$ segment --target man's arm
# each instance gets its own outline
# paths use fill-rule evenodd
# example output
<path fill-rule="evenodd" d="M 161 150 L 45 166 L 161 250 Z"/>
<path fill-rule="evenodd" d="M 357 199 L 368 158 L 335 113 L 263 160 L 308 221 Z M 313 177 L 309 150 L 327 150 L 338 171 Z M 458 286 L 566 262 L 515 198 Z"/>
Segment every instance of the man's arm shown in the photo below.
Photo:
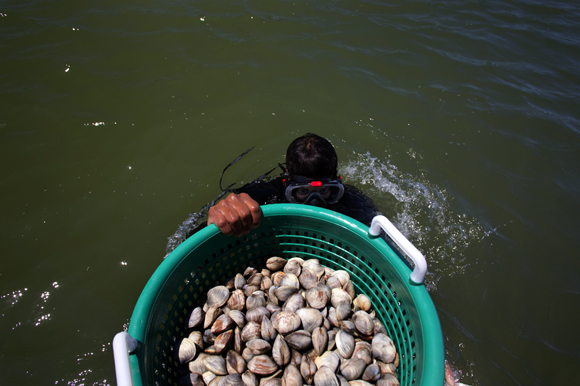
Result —
<path fill-rule="evenodd" d="M 215 224 L 221 232 L 227 235 L 233 235 L 239 237 L 250 232 L 250 230 L 258 227 L 261 221 L 262 213 L 260 205 L 247 194 L 243 193 L 239 194 L 231 193 L 228 197 L 209 209 L 208 216 L 208 224 Z"/>

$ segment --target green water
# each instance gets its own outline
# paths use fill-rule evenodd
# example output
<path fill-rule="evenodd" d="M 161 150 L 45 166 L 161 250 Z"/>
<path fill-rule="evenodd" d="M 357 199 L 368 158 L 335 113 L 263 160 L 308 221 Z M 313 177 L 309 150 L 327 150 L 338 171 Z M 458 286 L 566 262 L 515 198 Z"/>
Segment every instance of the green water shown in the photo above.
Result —
<path fill-rule="evenodd" d="M 187 217 L 219 194 L 218 180 L 225 165 L 251 146 L 257 147 L 227 172 L 224 183 L 249 181 L 283 161 L 286 147 L 296 137 L 310 131 L 329 138 L 336 147 L 344 180 L 363 189 L 426 256 L 430 267 L 426 283 L 440 316 L 449 363 L 464 383 L 475 385 L 551 385 L 574 382 L 580 376 L 576 326 L 580 311 L 580 224 L 580 110 L 580 7 L 577 3 L 531 1 L 231 1 L 5 1 L 0 2 L 0 220 L 3 255 L 0 265 L 1 385 L 102 385 L 115 383 L 111 341 L 127 324 L 141 290 L 165 254 L 167 240 Z"/>

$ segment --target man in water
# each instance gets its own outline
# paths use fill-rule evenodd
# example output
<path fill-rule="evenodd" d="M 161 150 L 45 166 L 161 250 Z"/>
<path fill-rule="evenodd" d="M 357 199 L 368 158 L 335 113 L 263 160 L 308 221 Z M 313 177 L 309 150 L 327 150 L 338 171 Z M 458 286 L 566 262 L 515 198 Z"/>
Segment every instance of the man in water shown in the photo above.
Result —
<path fill-rule="evenodd" d="M 286 162 L 286 172 L 280 177 L 276 178 L 269 182 L 250 184 L 236 190 L 223 200 L 209 209 L 207 224 L 215 224 L 225 235 L 234 235 L 238 237 L 259 226 L 261 219 L 261 212 L 260 205 L 273 203 L 286 202 L 313 205 L 333 210 L 356 219 L 369 226 L 372 218 L 380 213 L 370 199 L 356 188 L 342 183 L 337 171 L 338 160 L 335 149 L 329 141 L 317 135 L 309 133 L 294 140 L 287 149 Z"/>

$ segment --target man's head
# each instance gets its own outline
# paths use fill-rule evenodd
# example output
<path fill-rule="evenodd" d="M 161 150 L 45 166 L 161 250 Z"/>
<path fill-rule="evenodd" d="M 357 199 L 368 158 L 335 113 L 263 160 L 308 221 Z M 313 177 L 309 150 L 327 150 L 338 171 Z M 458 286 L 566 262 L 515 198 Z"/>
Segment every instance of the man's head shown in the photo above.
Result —
<path fill-rule="evenodd" d="M 303 136 L 296 139 L 290 144 L 287 150 L 286 161 L 286 165 L 290 178 L 294 176 L 301 176 L 314 179 L 319 178 L 337 178 L 337 157 L 335 149 L 329 141 L 315 134 L 308 133 Z"/>
<path fill-rule="evenodd" d="M 343 195 L 344 189 L 337 175 L 337 155 L 329 141 L 317 135 L 309 133 L 293 141 L 287 149 L 286 163 L 289 179 L 285 181 L 286 190 L 285 195 L 289 202 L 309 204 L 319 206 L 324 206 L 338 202 Z"/>

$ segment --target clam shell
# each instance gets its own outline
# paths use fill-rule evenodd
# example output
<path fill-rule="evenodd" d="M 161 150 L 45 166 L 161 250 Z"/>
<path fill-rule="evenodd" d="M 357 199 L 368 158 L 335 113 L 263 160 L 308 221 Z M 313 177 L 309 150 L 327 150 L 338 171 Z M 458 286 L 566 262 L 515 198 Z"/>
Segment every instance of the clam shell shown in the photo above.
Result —
<path fill-rule="evenodd" d="M 242 352 L 242 356 L 246 362 L 249 362 L 254 356 L 254 355 L 250 349 L 246 347 Z"/>
<path fill-rule="evenodd" d="M 281 379 L 277 378 L 272 378 L 260 382 L 260 386 L 283 386 L 283 383 Z"/>
<path fill-rule="evenodd" d="M 269 375 L 275 372 L 278 368 L 277 364 L 267 355 L 259 355 L 253 357 L 247 364 L 247 369 L 255 374 L 260 375 Z"/>
<path fill-rule="evenodd" d="M 254 322 L 250 322 L 245 325 L 241 331 L 241 337 L 242 341 L 247 342 L 251 340 L 260 338 L 261 336 L 261 323 Z"/>
<path fill-rule="evenodd" d="M 276 289 L 274 293 L 276 298 L 280 301 L 284 302 L 294 294 L 298 292 L 298 288 L 293 286 L 289 286 L 288 285 L 284 286 L 281 286 Z"/>
<path fill-rule="evenodd" d="M 329 368 L 325 366 L 321 366 L 318 370 L 314 376 L 314 386 L 340 386 L 340 383 L 337 378 L 334 372 Z"/>
<path fill-rule="evenodd" d="M 247 284 L 246 280 L 241 273 L 237 273 L 234 280 L 234 288 L 238 290 L 240 290 Z"/>
<path fill-rule="evenodd" d="M 361 377 L 365 370 L 367 366 L 366 362 L 362 359 L 351 359 L 346 361 L 340 366 L 340 370 L 341 374 L 346 380 L 350 381 L 355 380 Z"/>
<path fill-rule="evenodd" d="M 349 385 L 352 386 L 372 386 L 372 384 L 368 382 L 361 380 L 352 380 L 354 381 L 349 381 Z"/>
<path fill-rule="evenodd" d="M 336 309 L 336 318 L 338 322 L 340 322 L 349 318 L 351 314 L 351 306 L 348 302 L 344 301 L 342 301 L 337 304 Z"/>
<path fill-rule="evenodd" d="M 300 317 L 304 330 L 309 332 L 313 332 L 317 328 L 321 326 L 323 322 L 322 314 L 317 309 L 313 308 L 301 308 L 296 311 L 296 314 Z"/>
<path fill-rule="evenodd" d="M 326 281 L 326 285 L 330 287 L 331 289 L 338 288 L 342 288 L 342 284 L 339 279 L 339 278 L 335 276 L 330 276 Z"/>
<path fill-rule="evenodd" d="M 361 310 L 356 312 L 353 316 L 352 320 L 357 330 L 362 334 L 368 336 L 372 335 L 374 331 L 375 324 L 367 312 Z"/>
<path fill-rule="evenodd" d="M 289 364 L 285 369 L 282 377 L 282 381 L 284 386 L 303 386 L 304 381 L 300 372 L 297 367 L 293 364 Z"/>
<path fill-rule="evenodd" d="M 258 384 L 255 374 L 248 370 L 246 370 L 242 375 L 242 381 L 244 382 L 245 386 L 257 386 Z"/>
<path fill-rule="evenodd" d="M 381 333 L 388 335 L 387 329 L 386 328 L 379 320 L 375 319 L 373 319 L 374 323 L 374 335 Z"/>
<path fill-rule="evenodd" d="M 264 267 L 261 271 L 261 273 L 263 277 L 262 280 L 265 277 L 270 277 L 271 275 L 271 271 L 269 269 L 265 268 Z"/>
<path fill-rule="evenodd" d="M 268 291 L 271 286 L 273 285 L 272 281 L 269 277 L 263 276 L 262 281 L 260 285 L 260 289 L 263 291 Z"/>
<path fill-rule="evenodd" d="M 351 298 L 351 299 L 355 299 L 356 295 L 353 283 L 349 280 L 343 287 L 343 291 L 344 290 L 348 293 Z"/>
<path fill-rule="evenodd" d="M 327 329 L 328 339 L 328 346 L 327 350 L 333 350 L 335 346 L 336 340 L 335 342 L 336 335 L 336 331 L 334 330 Z"/>
<path fill-rule="evenodd" d="M 372 364 L 367 366 L 363 373 L 362 378 L 364 381 L 371 382 L 376 382 L 381 376 L 381 372 L 379 366 L 375 364 Z"/>
<path fill-rule="evenodd" d="M 287 299 L 285 303 L 284 302 L 283 310 L 287 310 L 295 312 L 300 309 L 304 308 L 304 299 L 301 294 L 297 293 L 295 293 Z"/>
<path fill-rule="evenodd" d="M 276 337 L 277 336 L 277 332 L 274 328 L 271 321 L 268 317 L 264 316 L 263 315 L 261 326 L 261 335 L 264 340 L 269 342 L 273 341 Z"/>
<path fill-rule="evenodd" d="M 260 290 L 260 287 L 258 286 L 251 285 L 247 285 L 243 287 L 243 291 L 246 296 L 250 296 L 256 291 Z"/>
<path fill-rule="evenodd" d="M 352 303 L 352 299 L 348 293 L 344 290 L 340 288 L 334 288 L 333 290 L 332 288 L 331 300 L 331 304 L 336 308 L 339 303 L 343 301 L 347 302 L 350 306 Z"/>
<path fill-rule="evenodd" d="M 233 373 L 235 374 L 230 374 L 220 379 L 218 386 L 245 386 L 239 373 Z"/>
<path fill-rule="evenodd" d="M 244 313 L 238 310 L 231 310 L 228 314 L 232 320 L 236 323 L 236 325 L 242 328 L 246 325 L 246 319 Z"/>
<path fill-rule="evenodd" d="M 357 331 L 353 322 L 349 320 L 346 320 L 339 322 L 339 328 L 348 333 L 354 336 L 355 334 L 356 336 Z"/>
<path fill-rule="evenodd" d="M 229 374 L 243 374 L 246 370 L 246 362 L 240 354 L 232 350 L 228 350 L 226 358 L 226 367 Z"/>
<path fill-rule="evenodd" d="M 237 289 L 232 292 L 227 304 L 231 311 L 232 310 L 236 310 L 240 311 L 243 310 L 246 304 L 246 297 L 242 289 Z"/>
<path fill-rule="evenodd" d="M 309 348 L 312 344 L 311 333 L 303 330 L 299 330 L 291 333 L 286 336 L 285 340 L 290 347 L 300 351 Z"/>
<path fill-rule="evenodd" d="M 199 348 L 203 348 L 204 344 L 203 339 L 203 334 L 199 331 L 192 331 L 187 338 L 193 341 Z"/>
<path fill-rule="evenodd" d="M 204 359 L 204 363 L 207 369 L 214 374 L 219 375 L 228 375 L 227 368 L 225 358 L 221 356 L 217 355 L 207 355 Z"/>
<path fill-rule="evenodd" d="M 235 326 L 235 322 L 234 321 L 229 315 L 224 314 L 219 316 L 213 324 L 210 331 L 214 334 L 219 334 L 227 330 L 231 329 Z"/>
<path fill-rule="evenodd" d="M 328 314 L 327 318 L 330 323 L 331 324 L 336 327 L 339 327 L 340 325 L 340 324 L 337 319 L 336 314 L 336 309 L 333 307 L 331 307 L 328 312 Z"/>
<path fill-rule="evenodd" d="M 259 307 L 254 308 L 246 312 L 246 320 L 249 322 L 254 322 L 261 323 L 262 319 L 263 316 L 270 317 L 270 313 L 267 308 L 263 306 L 259 306 Z"/>
<path fill-rule="evenodd" d="M 396 376 L 392 374 L 385 374 L 381 376 L 381 378 L 376 382 L 376 386 L 400 386 L 400 383 Z"/>
<path fill-rule="evenodd" d="M 302 358 L 302 354 L 298 351 L 292 348 L 291 349 L 291 358 L 290 362 L 298 367 L 300 366 Z"/>
<path fill-rule="evenodd" d="M 295 331 L 300 327 L 301 321 L 300 317 L 295 313 L 291 311 L 283 311 L 273 316 L 271 320 L 273 327 L 281 334 L 286 334 Z"/>
<path fill-rule="evenodd" d="M 312 335 L 312 343 L 315 351 L 318 356 L 322 355 L 326 350 L 328 346 L 328 334 L 326 329 L 322 327 L 318 327 L 313 330 Z"/>
<path fill-rule="evenodd" d="M 302 356 L 300 367 L 300 372 L 304 380 L 307 384 L 311 384 L 312 381 L 317 369 L 316 365 L 313 360 L 310 356 L 306 354 Z"/>
<path fill-rule="evenodd" d="M 244 347 L 243 341 L 241 335 L 241 330 L 237 325 L 234 331 L 234 350 L 238 353 L 242 354 L 241 353 Z"/>
<path fill-rule="evenodd" d="M 354 349 L 355 344 L 353 336 L 342 330 L 338 330 L 336 337 L 336 343 L 337 349 L 339 353 L 343 358 L 348 359 L 352 356 Z"/>
<path fill-rule="evenodd" d="M 286 260 L 280 257 L 270 257 L 266 262 L 266 267 L 273 272 L 282 270 L 286 264 L 287 262 Z"/>
<path fill-rule="evenodd" d="M 274 312 L 281 311 L 282 311 L 282 308 L 280 306 L 273 302 L 269 301 L 266 305 L 266 307 L 271 313 L 272 315 Z"/>
<path fill-rule="evenodd" d="M 303 268 L 299 278 L 300 285 L 305 289 L 307 290 L 313 288 L 318 282 L 318 278 L 316 274 L 310 269 L 306 268 Z"/>
<path fill-rule="evenodd" d="M 371 302 L 369 298 L 365 295 L 364 294 L 360 294 L 353 300 L 353 305 L 359 309 L 368 312 L 371 308 Z M 359 310 L 354 310 L 357 311 Z"/>
<path fill-rule="evenodd" d="M 381 375 L 388 374 L 396 375 L 396 367 L 393 363 L 389 363 L 387 364 L 378 360 L 374 362 L 376 363 L 374 364 L 378 365 L 381 373 Z"/>
<path fill-rule="evenodd" d="M 208 370 L 202 374 L 202 378 L 205 384 L 209 385 L 217 376 L 217 375 L 212 372 Z"/>
<path fill-rule="evenodd" d="M 181 364 L 189 362 L 193 360 L 196 354 L 196 346 L 194 342 L 188 338 L 183 338 L 176 346 L 176 350 L 175 348 L 177 358 Z"/>
<path fill-rule="evenodd" d="M 320 279 L 324 276 L 325 272 L 325 268 L 321 265 L 319 260 L 317 259 L 308 259 L 302 264 L 302 268 L 311 270 L 316 275 L 318 279 Z"/>
<path fill-rule="evenodd" d="M 311 307 L 319 310 L 323 308 L 327 305 L 329 299 L 327 293 L 324 289 L 319 286 L 317 286 L 310 289 L 305 292 L 305 299 L 308 305 Z"/>
<path fill-rule="evenodd" d="M 290 259 L 284 267 L 283 270 L 285 274 L 290 274 L 288 273 L 294 274 L 297 278 L 301 273 L 301 264 L 298 260 Z"/>
<path fill-rule="evenodd" d="M 246 347 L 250 349 L 254 355 L 261 355 L 266 353 L 270 351 L 272 347 L 268 342 L 262 339 L 255 339 L 246 343 Z"/>
<path fill-rule="evenodd" d="M 204 327 L 202 328 L 206 329 L 212 326 L 216 319 L 223 313 L 221 309 L 217 306 L 213 306 L 208 309 L 208 310 L 205 315 L 204 322 Z"/>
<path fill-rule="evenodd" d="M 250 266 L 246 268 L 243 274 L 244 277 L 247 278 L 253 275 L 253 274 L 257 272 L 257 269 L 253 267 Z"/>
<path fill-rule="evenodd" d="M 262 274 L 258 272 L 257 272 L 247 279 L 247 284 L 253 286 L 259 287 L 261 283 L 262 279 Z"/>
<path fill-rule="evenodd" d="M 216 286 L 208 291 L 207 296 L 207 303 L 209 307 L 217 306 L 218 307 L 222 307 L 227 301 L 230 295 L 230 291 L 224 286 Z"/>
<path fill-rule="evenodd" d="M 204 373 L 208 370 L 204 363 L 204 359 L 208 355 L 204 353 L 200 353 L 196 359 L 188 364 L 189 371 L 193 373 L 203 374 Z"/>
<path fill-rule="evenodd" d="M 217 354 L 220 354 L 226 350 L 233 343 L 234 339 L 234 331 L 232 330 L 228 330 L 218 335 L 214 343 L 215 350 Z"/>
<path fill-rule="evenodd" d="M 283 335 L 277 335 L 272 348 L 272 356 L 275 362 L 281 367 L 287 365 L 290 361 L 291 357 L 291 353 L 290 349 L 282 336 Z"/>
<path fill-rule="evenodd" d="M 188 321 L 188 328 L 194 328 L 199 326 L 205 318 L 205 315 L 201 307 L 196 307 L 192 312 Z"/>
<path fill-rule="evenodd" d="M 265 297 L 264 292 L 260 290 L 261 291 L 256 291 L 250 296 L 246 299 L 246 306 L 247 310 L 250 310 L 258 307 L 262 307 L 266 305 L 266 301 Z"/>
<path fill-rule="evenodd" d="M 331 279 L 332 277 L 336 277 L 339 280 L 341 288 L 342 287 L 344 287 L 350 279 L 350 275 L 344 270 L 337 270 L 331 275 Z"/>
<path fill-rule="evenodd" d="M 281 271 L 277 272 L 275 272 L 271 275 L 271 279 L 273 284 L 275 287 L 279 287 L 280 285 L 280 283 L 284 276 L 284 273 Z"/>
<path fill-rule="evenodd" d="M 319 371 L 323 367 L 328 367 L 334 373 L 336 372 L 339 366 L 340 362 L 340 357 L 333 351 L 326 351 L 323 355 L 318 357 L 314 359 L 316 365 Z"/>
<path fill-rule="evenodd" d="M 215 335 L 211 333 L 210 329 L 208 329 L 204 331 L 203 338 L 205 345 L 213 345 L 213 344 L 215 341 L 216 337 Z"/>
<path fill-rule="evenodd" d="M 278 305 L 279 303 L 279 301 L 275 294 L 278 287 L 277 287 L 273 285 L 268 291 L 268 303 L 272 303 Z"/>
<path fill-rule="evenodd" d="M 371 364 L 373 360 L 372 355 L 372 349 L 371 345 L 367 342 L 361 341 L 357 341 L 355 344 L 355 348 L 353 352 L 352 358 L 355 359 L 364 359 L 367 365 Z"/>
<path fill-rule="evenodd" d="M 338 374 L 337 373 L 337 377 L 339 381 L 341 386 L 350 386 L 348 382 L 342 375 Z"/>
<path fill-rule="evenodd" d="M 290 273 L 284 273 L 284 275 L 281 280 L 279 284 L 279 287 L 290 286 L 292 286 L 299 290 L 300 286 L 300 283 L 297 275 L 294 274 L 289 272 Z"/>
<path fill-rule="evenodd" d="M 393 362 L 395 358 L 396 354 L 396 350 L 392 341 L 387 335 L 380 333 L 373 337 L 372 342 L 372 352 L 373 358 L 382 362 L 387 363 Z"/>

